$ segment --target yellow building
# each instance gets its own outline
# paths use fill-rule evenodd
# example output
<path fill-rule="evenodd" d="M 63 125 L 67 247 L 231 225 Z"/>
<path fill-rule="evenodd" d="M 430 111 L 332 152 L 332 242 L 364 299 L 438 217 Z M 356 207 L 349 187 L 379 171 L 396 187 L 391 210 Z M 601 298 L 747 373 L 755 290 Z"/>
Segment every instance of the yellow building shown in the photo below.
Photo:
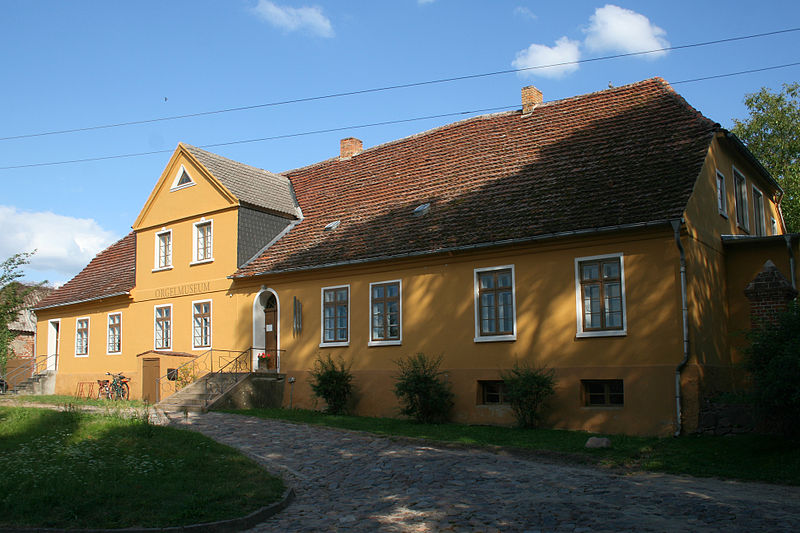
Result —
<path fill-rule="evenodd" d="M 156 401 L 207 371 L 231 364 L 251 371 L 263 352 L 280 374 L 295 378 L 293 406 L 315 407 L 307 376 L 317 356 L 330 354 L 352 363 L 361 415 L 396 416 L 399 407 L 392 391 L 396 359 L 419 352 L 443 357 L 442 367 L 456 394 L 455 420 L 470 423 L 511 424 L 514 418 L 503 398 L 501 371 L 521 362 L 553 368 L 559 381 L 546 422 L 553 427 L 644 434 L 694 430 L 703 397 L 739 386 L 737 335 L 750 325 L 750 306 L 743 290 L 770 258 L 793 286 L 796 240 L 784 234 L 779 186 L 735 137 L 693 109 L 660 78 L 545 104 L 534 87 L 523 88 L 521 110 L 476 117 L 365 150 L 357 139 L 342 139 L 340 156 L 277 175 L 180 143 L 127 236 L 97 256 L 81 273 L 43 301 L 37 311 L 38 355 L 61 393 L 74 393 L 80 384 L 120 370 L 132 378 L 132 394 Z"/>

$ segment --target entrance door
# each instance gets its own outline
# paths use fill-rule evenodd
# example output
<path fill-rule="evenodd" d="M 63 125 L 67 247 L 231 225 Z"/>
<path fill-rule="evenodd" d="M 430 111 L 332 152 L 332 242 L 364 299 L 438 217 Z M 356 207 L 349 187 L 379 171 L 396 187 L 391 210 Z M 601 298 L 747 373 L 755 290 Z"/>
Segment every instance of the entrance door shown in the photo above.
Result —
<path fill-rule="evenodd" d="M 53 320 L 49 322 L 48 331 L 48 345 L 46 363 L 46 370 L 51 371 L 57 370 L 57 362 L 59 350 L 60 338 L 60 320 Z M 41 371 L 41 369 L 37 367 L 36 372 Z"/>
<path fill-rule="evenodd" d="M 160 376 L 160 360 L 157 358 L 144 358 L 142 361 L 142 399 L 151 404 L 159 402 L 158 380 Z"/>
<path fill-rule="evenodd" d="M 268 354 L 268 367 L 270 370 L 277 369 L 278 346 L 277 341 L 278 318 L 277 309 L 277 302 L 275 296 L 271 294 L 268 299 L 264 309 L 265 317 L 265 353 Z"/>

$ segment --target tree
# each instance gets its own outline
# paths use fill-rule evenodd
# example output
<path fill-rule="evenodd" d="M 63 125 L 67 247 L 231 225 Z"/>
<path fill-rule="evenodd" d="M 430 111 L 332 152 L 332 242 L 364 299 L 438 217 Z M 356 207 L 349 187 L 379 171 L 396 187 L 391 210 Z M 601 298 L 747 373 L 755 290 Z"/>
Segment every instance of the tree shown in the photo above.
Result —
<path fill-rule="evenodd" d="M 787 229 L 792 232 L 800 231 L 800 170 L 798 164 L 800 157 L 800 83 L 783 84 L 783 90 L 774 94 L 767 88 L 762 88 L 759 92 L 746 95 L 744 102 L 749 110 L 749 117 L 743 120 L 734 119 L 733 133 L 743 141 L 751 152 L 756 156 L 783 188 L 785 193 L 781 203 Z"/>
<path fill-rule="evenodd" d="M 0 263 L 0 375 L 5 375 L 8 362 L 14 355 L 11 349 L 11 343 L 14 337 L 8 327 L 15 319 L 26 294 L 30 290 L 16 281 L 23 276 L 22 267 L 27 264 L 32 253 L 18 253 Z"/>

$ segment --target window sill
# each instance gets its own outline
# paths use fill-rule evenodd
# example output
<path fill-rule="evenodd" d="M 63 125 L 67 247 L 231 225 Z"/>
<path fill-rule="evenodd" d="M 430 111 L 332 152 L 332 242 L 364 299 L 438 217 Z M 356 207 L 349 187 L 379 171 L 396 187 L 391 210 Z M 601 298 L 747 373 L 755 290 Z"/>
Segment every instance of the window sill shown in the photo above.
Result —
<path fill-rule="evenodd" d="M 605 331 L 597 331 L 579 332 L 576 334 L 576 338 L 582 338 L 605 337 L 622 337 L 627 336 L 627 330 L 607 330 Z"/>
<path fill-rule="evenodd" d="M 380 346 L 398 346 L 402 345 L 402 340 L 387 340 L 385 341 L 369 341 L 367 345 L 371 347 Z"/>
<path fill-rule="evenodd" d="M 75 358 L 88 358 L 89 356 L 89 354 L 75 354 Z"/>
<path fill-rule="evenodd" d="M 319 344 L 320 349 L 321 348 L 338 347 L 348 347 L 349 345 L 349 341 L 345 342 L 329 342 L 325 343 L 325 342 Z"/>
<path fill-rule="evenodd" d="M 120 351 L 117 351 L 113 352 L 107 352 L 106 355 L 113 356 L 117 355 L 121 355 L 123 353 Z"/>
<path fill-rule="evenodd" d="M 210 263 L 214 261 L 214 258 L 209 258 L 211 259 L 207 259 L 198 261 L 194 261 L 190 263 L 190 266 L 192 266 Z"/>
<path fill-rule="evenodd" d="M 593 406 L 582 406 L 581 409 L 583 410 L 594 411 L 603 410 L 601 411 L 616 410 L 622 410 L 624 407 L 624 405 L 595 405 Z"/>
<path fill-rule="evenodd" d="M 475 337 L 474 340 L 475 343 L 491 342 L 509 342 L 516 341 L 516 335 L 498 335 L 496 336 L 483 336 Z"/>
<path fill-rule="evenodd" d="M 158 272 L 172 270 L 173 268 L 172 264 L 171 266 L 155 268 L 151 271 L 154 272 Z"/>
<path fill-rule="evenodd" d="M 162 347 L 158 348 L 154 348 L 154 351 L 170 351 L 173 349 L 170 347 Z"/>
<path fill-rule="evenodd" d="M 205 350 L 207 351 L 211 349 L 211 346 L 192 346 L 192 351 L 198 351 Z"/>
<path fill-rule="evenodd" d="M 195 185 L 194 181 L 193 183 L 188 183 L 174 187 L 170 188 L 170 192 L 173 192 L 181 190 Z"/>

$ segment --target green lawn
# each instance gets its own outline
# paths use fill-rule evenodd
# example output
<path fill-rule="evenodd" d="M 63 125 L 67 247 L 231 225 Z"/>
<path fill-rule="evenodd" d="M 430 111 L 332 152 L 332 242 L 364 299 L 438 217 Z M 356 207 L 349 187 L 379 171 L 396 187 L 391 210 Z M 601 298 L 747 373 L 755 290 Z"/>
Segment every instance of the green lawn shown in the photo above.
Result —
<path fill-rule="evenodd" d="M 15 395 L 8 394 L 4 395 L 0 395 L 0 405 L 4 405 L 10 403 L 35 403 L 55 405 L 87 405 L 113 408 L 138 407 L 144 407 L 144 402 L 137 400 L 120 400 L 77 398 L 73 396 L 65 395 Z"/>
<path fill-rule="evenodd" d="M 630 471 L 649 471 L 786 484 L 800 485 L 800 443 L 779 437 L 758 435 L 714 436 L 689 435 L 678 438 L 633 437 L 622 435 L 609 435 L 613 448 L 589 450 L 583 446 L 592 434 L 576 431 L 540 429 L 535 430 L 488 426 L 473 426 L 454 424 L 429 425 L 396 419 L 329 415 L 316 411 L 275 409 L 250 409 L 231 412 L 264 418 L 271 418 L 368 432 L 381 435 L 411 437 L 445 442 L 492 447 L 497 446 L 538 453 L 568 461 L 623 468 Z"/>
<path fill-rule="evenodd" d="M 284 489 L 282 481 L 270 475 L 248 458 L 197 433 L 149 424 L 144 419 L 84 413 L 71 409 L 62 412 L 45 409 L 0 406 L 0 527 L 112 528 L 177 526 L 243 516 L 280 498 Z"/>

